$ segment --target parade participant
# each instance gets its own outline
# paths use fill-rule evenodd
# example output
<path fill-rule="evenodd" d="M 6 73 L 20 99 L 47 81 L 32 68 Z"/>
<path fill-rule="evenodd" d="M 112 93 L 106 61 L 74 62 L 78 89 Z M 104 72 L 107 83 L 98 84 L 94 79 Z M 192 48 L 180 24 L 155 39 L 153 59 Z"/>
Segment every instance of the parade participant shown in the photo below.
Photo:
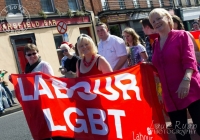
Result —
<path fill-rule="evenodd" d="M 3 97 L 1 87 L 1 83 L 0 85 L 0 116 L 5 113 L 5 110 L 3 106 Z"/>
<path fill-rule="evenodd" d="M 194 45 L 195 54 L 198 64 L 198 69 L 200 72 L 200 54 L 198 46 L 193 36 L 190 32 L 187 31 L 188 34 L 192 40 Z M 173 22 L 174 24 L 173 29 L 178 30 L 184 30 L 184 26 L 181 20 L 178 16 L 174 15 L 172 16 Z"/>
<path fill-rule="evenodd" d="M 85 34 L 81 34 L 78 39 L 77 44 L 77 46 L 79 54 L 82 59 L 78 61 L 77 66 L 76 64 L 77 70 L 77 77 L 82 77 L 94 75 L 106 73 L 112 72 L 112 69 L 110 65 L 103 56 L 97 54 L 97 48 L 94 43 L 92 39 L 92 38 Z"/>
<path fill-rule="evenodd" d="M 75 78 L 76 76 L 76 63 L 79 58 L 77 56 L 73 55 L 74 51 L 72 51 L 72 50 L 67 44 L 63 44 L 60 46 L 60 50 L 61 49 L 63 53 L 67 58 L 64 63 L 64 67 L 61 69 L 61 73 L 65 75 L 66 78 Z"/>
<path fill-rule="evenodd" d="M 113 70 L 114 71 L 122 69 L 127 67 L 128 63 L 127 62 L 127 53 L 125 44 L 123 39 L 120 38 L 116 36 L 109 34 L 109 32 L 106 24 L 99 22 L 96 26 L 97 34 L 100 40 L 99 44 L 98 45 L 98 53 L 102 56 L 104 56 L 107 61 L 108 61 L 111 66 Z"/>
<path fill-rule="evenodd" d="M 61 60 L 61 68 L 64 68 L 64 63 L 67 58 L 67 56 L 63 54 L 64 55 Z M 60 48 L 61 46 L 66 44 L 67 45 L 71 48 L 74 49 L 74 47 L 71 43 L 67 42 L 62 42 Z"/>
<path fill-rule="evenodd" d="M 8 87 L 7 88 L 8 84 L 4 79 L 4 75 L 8 72 L 5 70 L 0 70 L 0 82 L 2 86 L 5 90 L 7 94 L 8 94 L 10 99 L 13 105 L 14 104 L 18 104 L 16 103 L 15 102 L 13 98 L 13 95 L 9 88 Z M 13 106 L 11 105 L 10 101 L 8 101 L 11 107 Z"/>
<path fill-rule="evenodd" d="M 25 45 L 24 50 L 24 54 L 28 62 L 26 65 L 25 69 L 25 73 L 41 72 L 49 75 L 54 75 L 54 73 L 52 68 L 49 63 L 46 62 L 42 60 L 41 59 L 40 54 L 39 56 L 39 51 L 35 44 L 27 43 L 29 44 Z"/>
<path fill-rule="evenodd" d="M 159 74 L 163 92 L 162 96 L 167 111 L 171 120 L 172 125 L 176 132 L 181 131 L 185 129 L 183 126 L 187 125 L 187 108 L 192 118 L 193 122 L 198 126 L 196 130 L 200 136 L 200 119 L 199 121 L 200 115 L 200 93 L 199 95 L 200 87 L 200 74 L 197 69 L 197 63 L 195 57 L 194 50 L 194 46 L 191 39 L 188 34 L 188 33 L 183 30 L 173 30 L 173 21 L 171 15 L 164 9 L 160 8 L 156 8 L 150 12 L 149 16 L 150 22 L 154 28 L 157 33 L 159 34 L 159 38 L 155 40 L 154 45 L 154 52 L 152 60 L 153 65 L 155 66 Z M 191 140 L 189 133 L 182 135 L 180 133 L 176 133 L 177 140 Z M 178 123 L 180 127 L 177 126 L 177 121 Z"/>
<path fill-rule="evenodd" d="M 149 18 L 145 18 L 140 21 L 140 22 L 142 25 L 142 29 L 144 33 L 146 36 L 145 38 L 146 50 L 148 57 L 148 61 L 151 62 L 152 60 L 153 49 L 150 41 L 150 35 L 154 37 L 155 38 L 159 37 L 158 36 L 157 32 L 156 34 L 149 20 Z"/>
<path fill-rule="evenodd" d="M 135 31 L 134 29 L 127 27 L 129 28 L 125 28 L 122 33 L 125 40 L 125 42 L 128 47 L 127 51 L 128 53 L 128 58 L 129 66 L 135 65 L 141 62 L 143 62 L 147 61 L 147 55 L 146 50 L 144 46 L 140 44 L 139 37 L 139 36 Z"/>
<path fill-rule="evenodd" d="M 200 26 L 198 21 L 194 21 L 192 24 L 193 30 L 194 31 L 200 30 Z"/>
<path fill-rule="evenodd" d="M 173 29 L 176 30 L 185 30 L 183 23 L 179 17 L 175 15 L 172 16 L 173 24 Z"/>

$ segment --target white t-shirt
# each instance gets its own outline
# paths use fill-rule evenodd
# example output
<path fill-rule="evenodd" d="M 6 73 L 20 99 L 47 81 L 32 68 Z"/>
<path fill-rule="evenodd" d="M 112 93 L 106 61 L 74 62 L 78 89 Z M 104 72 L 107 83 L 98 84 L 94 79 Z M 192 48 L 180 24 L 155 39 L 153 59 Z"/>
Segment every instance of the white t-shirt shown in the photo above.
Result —
<path fill-rule="evenodd" d="M 119 57 L 127 55 L 126 46 L 123 39 L 120 38 L 116 36 L 112 35 L 109 34 L 109 35 L 106 41 L 102 41 L 101 39 L 98 45 L 98 53 L 103 56 L 104 56 L 107 61 L 108 61 L 112 68 L 113 69 L 115 67 L 119 60 Z M 121 69 L 125 68 L 129 65 L 128 64 L 126 61 L 125 63 L 122 67 Z"/>
<path fill-rule="evenodd" d="M 54 76 L 54 73 L 52 68 L 49 63 L 45 62 L 46 61 L 41 61 L 31 72 L 31 73 L 36 72 L 40 72 L 50 75 Z"/>

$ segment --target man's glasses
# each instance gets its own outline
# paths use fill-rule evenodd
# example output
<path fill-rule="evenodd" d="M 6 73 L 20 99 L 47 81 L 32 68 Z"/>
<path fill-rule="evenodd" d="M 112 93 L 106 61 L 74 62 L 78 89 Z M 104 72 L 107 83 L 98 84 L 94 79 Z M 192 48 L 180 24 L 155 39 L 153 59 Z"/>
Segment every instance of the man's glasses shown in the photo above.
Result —
<path fill-rule="evenodd" d="M 62 53 L 67 52 L 69 51 L 66 49 L 61 51 L 64 52 Z"/>
<path fill-rule="evenodd" d="M 85 37 L 88 38 L 92 40 L 92 38 L 86 34 L 82 34 L 77 38 L 77 42 L 81 37 Z"/>
<path fill-rule="evenodd" d="M 30 56 L 35 55 L 36 55 L 36 52 L 28 54 L 25 54 L 30 57 Z"/>

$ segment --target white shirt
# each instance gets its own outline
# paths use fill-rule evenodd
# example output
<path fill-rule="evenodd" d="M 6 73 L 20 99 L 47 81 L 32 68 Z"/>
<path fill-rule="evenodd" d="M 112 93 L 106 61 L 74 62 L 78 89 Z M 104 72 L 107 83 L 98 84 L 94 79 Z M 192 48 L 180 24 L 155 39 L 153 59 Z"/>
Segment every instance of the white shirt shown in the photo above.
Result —
<path fill-rule="evenodd" d="M 112 35 L 109 34 L 109 35 L 106 41 L 102 41 L 101 39 L 98 45 L 98 53 L 103 56 L 104 56 L 107 61 L 108 61 L 112 68 L 113 69 L 116 65 L 118 62 L 120 58 L 119 57 L 127 55 L 126 46 L 123 39 L 120 38 L 116 36 Z M 121 69 L 125 68 L 129 65 L 128 64 L 126 61 L 124 65 L 123 65 Z"/>
<path fill-rule="evenodd" d="M 52 68 L 49 63 L 45 62 L 46 61 L 41 61 L 31 72 L 31 73 L 36 72 L 40 72 L 50 75 L 54 76 L 54 73 Z"/>

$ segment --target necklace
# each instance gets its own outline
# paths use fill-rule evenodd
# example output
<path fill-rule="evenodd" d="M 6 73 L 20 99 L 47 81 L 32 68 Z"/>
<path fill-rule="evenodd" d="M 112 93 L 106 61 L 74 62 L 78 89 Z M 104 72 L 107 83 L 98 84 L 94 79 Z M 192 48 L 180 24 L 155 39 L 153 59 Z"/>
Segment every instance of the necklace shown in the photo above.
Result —
<path fill-rule="evenodd" d="M 92 57 L 90 61 L 91 62 L 88 62 L 84 59 L 86 58 L 84 56 L 83 62 L 86 67 L 89 67 L 93 61 L 95 57 L 93 54 Z"/>

